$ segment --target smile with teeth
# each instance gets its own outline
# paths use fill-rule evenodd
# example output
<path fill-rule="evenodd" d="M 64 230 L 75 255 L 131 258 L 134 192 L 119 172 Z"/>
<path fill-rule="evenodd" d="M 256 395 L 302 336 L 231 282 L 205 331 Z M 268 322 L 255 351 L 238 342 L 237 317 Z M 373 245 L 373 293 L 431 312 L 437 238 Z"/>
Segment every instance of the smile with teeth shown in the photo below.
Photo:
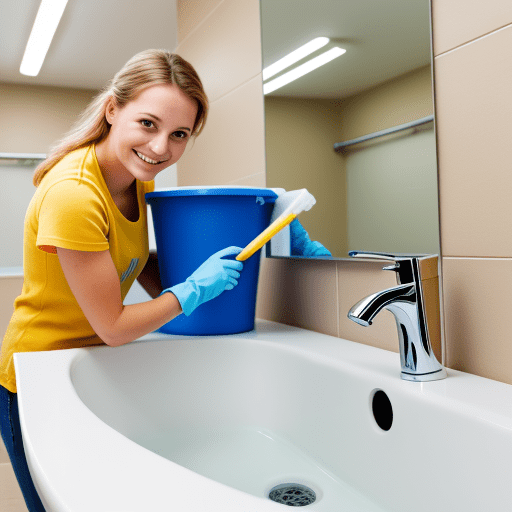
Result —
<path fill-rule="evenodd" d="M 154 165 L 159 164 L 165 161 L 166 160 L 157 161 L 153 160 L 139 152 L 135 150 L 134 150 L 138 157 L 144 161 L 150 164 Z"/>

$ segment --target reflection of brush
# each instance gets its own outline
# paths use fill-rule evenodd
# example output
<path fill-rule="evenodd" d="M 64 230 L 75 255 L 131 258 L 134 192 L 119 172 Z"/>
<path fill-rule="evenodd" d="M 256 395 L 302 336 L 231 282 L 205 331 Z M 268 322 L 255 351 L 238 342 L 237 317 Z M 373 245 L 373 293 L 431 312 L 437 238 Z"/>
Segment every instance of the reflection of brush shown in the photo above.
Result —
<path fill-rule="evenodd" d="M 241 253 L 235 259 L 239 261 L 244 261 L 250 257 L 266 243 L 276 234 L 289 224 L 296 218 L 297 214 L 291 213 L 286 216 L 282 216 L 277 219 L 266 229 L 245 247 Z"/>
<path fill-rule="evenodd" d="M 316 203 L 314 196 L 304 189 L 286 192 L 282 189 L 278 189 L 284 192 L 279 194 L 274 206 L 272 217 L 274 220 L 267 229 L 266 229 L 244 248 L 242 252 L 236 257 L 236 260 L 243 261 L 249 258 L 275 235 L 288 225 L 304 210 L 310 210 L 312 206 Z"/>

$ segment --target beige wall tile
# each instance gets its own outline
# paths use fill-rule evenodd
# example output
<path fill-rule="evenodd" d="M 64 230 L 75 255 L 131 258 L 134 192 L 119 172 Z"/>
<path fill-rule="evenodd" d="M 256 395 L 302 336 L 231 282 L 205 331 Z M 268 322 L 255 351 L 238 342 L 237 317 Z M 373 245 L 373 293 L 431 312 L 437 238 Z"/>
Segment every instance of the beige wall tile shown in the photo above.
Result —
<path fill-rule="evenodd" d="M 265 172 L 261 172 L 253 175 L 248 176 L 235 180 L 227 185 L 243 186 L 247 186 L 261 188 L 266 188 L 266 176 Z"/>
<path fill-rule="evenodd" d="M 263 100 L 261 88 L 261 74 L 212 103 L 208 120 L 202 133 L 190 146 L 185 154 L 178 163 L 178 186 L 215 185 L 232 184 L 243 178 L 259 174 L 265 170 Z"/>
<path fill-rule="evenodd" d="M 178 29 L 178 44 L 200 23 L 223 1 L 221 0 L 178 0 L 177 3 Z"/>
<path fill-rule="evenodd" d="M 177 52 L 194 66 L 200 76 L 209 99 L 213 102 L 235 88 L 253 78 L 261 72 L 262 68 L 259 5 L 258 0 L 224 0 L 207 18 L 203 20 L 189 36 L 178 45 Z"/>
<path fill-rule="evenodd" d="M 4 505 L 0 497 L 0 509 L 4 512 L 28 512 L 24 501 L 22 498 L 13 500 L 7 500 Z"/>
<path fill-rule="evenodd" d="M 5 446 L 1 437 L 0 438 L 0 464 L 10 463 L 10 460 Z"/>
<path fill-rule="evenodd" d="M 399 352 L 399 346 L 396 322 L 392 313 L 386 310 L 379 313 L 375 318 L 371 326 L 365 327 L 357 324 L 349 319 L 347 315 L 352 306 L 369 295 L 397 285 L 395 272 L 381 270 L 387 264 L 383 262 L 337 261 L 337 274 L 339 305 L 339 337 L 395 352 Z"/>
<path fill-rule="evenodd" d="M 512 302 L 512 259 L 475 259 L 443 258 L 443 280 L 445 311 L 445 329 L 448 342 L 446 348 L 446 366 L 459 370 L 507 383 L 512 384 L 512 350 L 510 322 L 510 306 Z"/>
<path fill-rule="evenodd" d="M 0 83 L 0 109 L 2 113 L 0 135 L 0 152 L 46 153 L 52 145 L 66 133 L 97 91 L 77 89 Z"/>
<path fill-rule="evenodd" d="M 0 511 L 5 512 L 28 512 L 26 506 L 10 463 L 0 464 Z"/>
<path fill-rule="evenodd" d="M 441 228 L 442 251 L 444 256 L 512 256 L 512 236 L 503 236 L 503 225 L 512 215 L 512 202 L 509 197 L 512 186 L 512 174 L 509 169 L 512 158 L 512 104 L 510 92 L 512 88 L 512 70 L 509 52 L 502 49 L 512 47 L 512 26 L 435 59 L 437 131 L 438 137 Z"/>
<path fill-rule="evenodd" d="M 267 258 L 262 260 L 258 292 L 257 317 L 300 327 L 362 343 L 398 353 L 398 337 L 396 323 L 392 314 L 386 311 L 381 312 L 375 319 L 372 325 L 366 328 L 355 323 L 348 319 L 347 314 L 351 307 L 366 296 L 397 284 L 395 274 L 381 270 L 386 263 L 353 261 L 313 261 L 305 259 L 295 259 Z"/>
<path fill-rule="evenodd" d="M 434 54 L 438 55 L 491 32 L 497 29 L 512 23 L 512 2 L 508 0 L 470 1 L 466 0 L 432 0 L 432 6 Z"/>
<path fill-rule="evenodd" d="M 338 312 L 336 282 L 336 261 L 309 261 L 305 259 L 294 259 L 266 258 L 261 261 L 260 277 L 257 302 L 257 317 L 303 328 L 330 335 L 337 336 L 337 318 Z"/>

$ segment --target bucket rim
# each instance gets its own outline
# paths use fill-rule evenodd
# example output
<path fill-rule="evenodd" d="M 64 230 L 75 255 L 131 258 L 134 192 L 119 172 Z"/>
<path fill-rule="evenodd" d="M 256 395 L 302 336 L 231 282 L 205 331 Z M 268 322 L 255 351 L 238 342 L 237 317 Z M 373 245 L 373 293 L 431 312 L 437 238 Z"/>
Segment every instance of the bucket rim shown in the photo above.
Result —
<path fill-rule="evenodd" d="M 229 196 L 248 196 L 263 197 L 277 199 L 278 195 L 272 190 L 268 188 L 260 188 L 241 186 L 186 186 L 182 187 L 174 187 L 162 188 L 145 194 L 146 199 L 161 197 L 184 196 L 215 196 L 221 195 Z"/>

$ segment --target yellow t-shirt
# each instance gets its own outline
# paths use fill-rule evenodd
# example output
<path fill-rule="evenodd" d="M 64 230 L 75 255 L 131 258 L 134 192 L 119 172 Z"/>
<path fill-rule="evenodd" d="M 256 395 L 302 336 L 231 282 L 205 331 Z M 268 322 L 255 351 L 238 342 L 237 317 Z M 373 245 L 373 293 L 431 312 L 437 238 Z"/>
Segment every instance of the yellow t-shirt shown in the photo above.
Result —
<path fill-rule="evenodd" d="M 82 347 L 104 343 L 93 330 L 83 313 L 70 289 L 60 266 L 55 247 L 86 251 L 98 251 L 109 250 L 119 275 L 123 301 L 134 281 L 146 264 L 149 255 L 145 193 L 154 191 L 154 182 L 136 182 L 140 217 L 134 223 L 126 219 L 116 206 L 109 192 L 100 169 L 93 145 L 68 154 L 47 173 L 32 198 L 25 217 L 24 238 L 24 279 L 22 291 L 14 302 L 14 312 L 2 343 L 0 355 L 0 384 L 12 392 L 16 392 L 16 387 L 13 354 L 17 352 L 41 351 Z"/>

